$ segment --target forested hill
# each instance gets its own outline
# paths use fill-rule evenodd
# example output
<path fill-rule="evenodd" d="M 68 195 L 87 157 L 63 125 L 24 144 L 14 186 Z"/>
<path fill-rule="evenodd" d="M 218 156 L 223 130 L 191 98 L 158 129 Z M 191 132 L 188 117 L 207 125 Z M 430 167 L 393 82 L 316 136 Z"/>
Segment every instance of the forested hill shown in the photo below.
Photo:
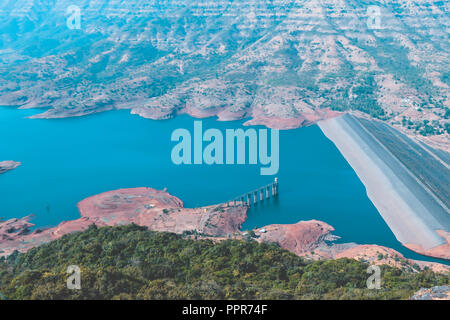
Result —
<path fill-rule="evenodd" d="M 345 259 L 309 262 L 273 244 L 229 240 L 215 243 L 208 240 L 191 240 L 175 234 L 149 231 L 145 228 L 134 225 L 98 228 L 93 225 L 87 231 L 71 234 L 22 254 L 16 253 L 0 260 L 0 296 L 9 299 L 399 299 L 408 298 L 420 288 L 450 283 L 449 277 L 431 272 L 409 273 L 386 266 L 382 267 L 382 281 L 380 290 L 370 290 L 366 288 L 366 281 L 369 276 L 366 272 L 368 265 L 355 260 Z M 68 265 L 78 265 L 81 269 L 81 290 L 67 290 L 66 280 L 69 276 L 66 272 Z"/>

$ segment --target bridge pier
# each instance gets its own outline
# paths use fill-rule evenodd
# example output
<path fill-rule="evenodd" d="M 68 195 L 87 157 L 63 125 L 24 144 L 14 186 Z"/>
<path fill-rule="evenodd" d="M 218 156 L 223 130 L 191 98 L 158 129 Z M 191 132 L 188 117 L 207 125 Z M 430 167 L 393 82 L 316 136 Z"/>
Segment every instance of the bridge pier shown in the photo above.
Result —
<path fill-rule="evenodd" d="M 264 197 L 267 199 L 278 194 L 278 180 L 279 179 L 275 178 L 273 183 L 267 185 L 255 190 L 235 198 L 233 200 L 227 201 L 227 207 L 230 206 L 230 202 L 233 202 L 234 206 L 236 206 L 238 201 L 240 201 L 240 205 L 245 206 L 251 207 L 253 201 L 254 206 L 260 201 L 264 201 Z"/>
<path fill-rule="evenodd" d="M 274 196 L 276 195 L 278 191 L 277 188 L 278 190 L 278 185 L 277 178 L 275 178 L 275 180 L 273 184 L 272 185 L 272 195 Z"/>

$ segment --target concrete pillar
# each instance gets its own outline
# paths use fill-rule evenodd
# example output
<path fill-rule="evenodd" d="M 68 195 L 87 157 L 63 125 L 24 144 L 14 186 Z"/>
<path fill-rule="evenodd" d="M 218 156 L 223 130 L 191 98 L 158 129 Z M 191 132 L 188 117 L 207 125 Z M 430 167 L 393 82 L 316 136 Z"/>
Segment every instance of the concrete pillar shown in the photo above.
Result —
<path fill-rule="evenodd" d="M 266 198 L 269 199 L 270 197 L 270 187 L 268 186 L 264 187 L 266 188 Z"/>
<path fill-rule="evenodd" d="M 247 194 L 247 200 L 248 206 L 251 206 L 251 193 Z"/>
<path fill-rule="evenodd" d="M 265 200 L 264 199 L 264 188 L 263 188 L 259 190 L 260 200 L 261 201 Z"/>
<path fill-rule="evenodd" d="M 254 191 L 253 194 L 254 198 L 253 201 L 254 199 L 254 204 L 256 204 L 258 200 L 257 193 L 257 191 Z"/>

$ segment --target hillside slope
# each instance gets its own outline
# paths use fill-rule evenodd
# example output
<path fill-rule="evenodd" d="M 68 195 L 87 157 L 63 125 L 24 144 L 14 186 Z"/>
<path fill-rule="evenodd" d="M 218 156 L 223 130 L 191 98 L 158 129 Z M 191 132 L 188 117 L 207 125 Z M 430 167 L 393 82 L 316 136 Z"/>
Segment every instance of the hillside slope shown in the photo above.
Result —
<path fill-rule="evenodd" d="M 133 0 L 129 1 L 84 1 L 79 5 L 81 16 L 80 29 L 67 28 L 67 9 L 73 2 L 66 0 L 18 0 L 0 2 L 0 105 L 51 108 L 36 117 L 60 117 L 77 116 L 123 107 L 144 117 L 155 119 L 171 117 L 179 113 L 188 113 L 197 117 L 217 115 L 220 119 L 252 118 L 251 123 L 280 128 L 291 128 L 309 124 L 335 115 L 330 109 L 341 111 L 355 110 L 383 120 L 409 133 L 427 137 L 426 141 L 449 151 L 449 87 L 450 45 L 447 31 L 450 23 L 448 2 L 440 1 L 381 1 L 249 0 L 235 1 L 223 0 L 211 2 L 186 0 L 154 1 Z M 370 8 L 375 5 L 379 8 L 379 23 L 373 23 Z"/>
<path fill-rule="evenodd" d="M 13 254 L 6 259 L 0 258 L 0 291 L 7 299 L 406 299 L 421 288 L 449 284 L 449 277 L 428 271 L 410 273 L 386 266 L 382 267 L 382 281 L 380 290 L 368 290 L 365 283 L 369 276 L 366 272 L 368 265 L 359 261 L 348 259 L 309 262 L 272 244 L 229 240 L 215 243 L 209 240 L 188 240 L 179 235 L 149 231 L 145 228 L 134 225 L 98 228 L 93 225 L 87 231 L 67 235 L 60 239 L 30 250 L 25 254 Z M 68 265 L 78 265 L 81 270 L 81 290 L 68 290 L 66 286 Z"/>

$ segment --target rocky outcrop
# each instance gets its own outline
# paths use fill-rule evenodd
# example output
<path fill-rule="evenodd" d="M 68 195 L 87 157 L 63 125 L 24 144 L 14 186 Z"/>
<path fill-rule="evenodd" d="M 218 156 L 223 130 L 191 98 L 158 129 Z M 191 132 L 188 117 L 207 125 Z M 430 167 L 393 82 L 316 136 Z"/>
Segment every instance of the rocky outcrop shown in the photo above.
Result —
<path fill-rule="evenodd" d="M 295 224 L 285 224 L 287 225 L 277 224 L 266 226 L 259 230 L 260 237 L 257 239 L 260 241 L 277 243 L 282 247 L 301 256 L 309 254 L 324 244 L 324 242 L 334 229 L 333 227 L 324 222 L 315 220 L 309 221 L 301 221 Z"/>
<path fill-rule="evenodd" d="M 164 190 L 161 191 L 149 188 L 135 188 L 133 189 L 122 189 L 104 193 L 87 198 L 78 204 L 81 216 L 98 225 L 111 225 L 133 223 L 147 227 L 152 230 L 182 233 L 186 231 L 201 230 L 206 234 L 214 236 L 223 236 L 238 231 L 241 225 L 246 219 L 246 207 L 209 206 L 198 208 L 184 208 L 181 200 L 171 195 Z"/>
<path fill-rule="evenodd" d="M 20 162 L 10 161 L 4 161 L 0 162 L 0 174 L 1 174 L 14 169 L 18 167 L 18 166 L 22 164 Z"/>
<path fill-rule="evenodd" d="M 121 189 L 104 193 L 90 197 L 77 204 L 81 214 L 81 218 L 75 220 L 62 222 L 58 226 L 42 230 L 29 231 L 34 225 L 29 222 L 30 216 L 22 219 L 12 219 L 0 223 L 0 256 L 10 254 L 16 250 L 24 252 L 34 247 L 58 238 L 68 233 L 85 230 L 92 224 L 99 226 L 106 226 L 123 225 L 133 223 L 147 227 L 151 230 L 179 233 L 201 230 L 204 234 L 217 237 L 226 235 L 238 231 L 241 225 L 246 219 L 246 207 L 209 206 L 198 208 L 184 208 L 181 200 L 171 195 L 164 190 L 157 190 L 150 188 L 136 188 L 132 189 Z"/>
<path fill-rule="evenodd" d="M 332 259 L 347 258 L 364 261 L 370 264 L 381 265 L 386 265 L 414 272 L 426 269 L 430 269 L 436 272 L 442 273 L 446 273 L 450 272 L 450 267 L 442 264 L 415 260 L 405 258 L 402 254 L 393 249 L 377 245 L 359 245 L 355 243 L 344 243 L 336 244 L 332 242 L 338 238 L 332 234 L 334 228 L 325 222 L 314 220 L 309 221 L 301 221 L 295 224 L 289 224 L 281 225 L 279 224 L 266 226 L 256 231 L 258 241 L 273 242 L 277 243 L 283 248 L 303 257 L 310 259 Z"/>
<path fill-rule="evenodd" d="M 411 297 L 411 300 L 450 300 L 450 286 L 446 285 L 444 286 L 437 286 L 430 288 L 422 288 Z"/>
<path fill-rule="evenodd" d="M 438 272 L 449 272 L 450 268 L 440 264 L 415 261 L 404 258 L 400 253 L 392 249 L 375 245 L 359 245 L 352 243 L 336 244 L 332 242 L 339 237 L 332 234 L 335 228 L 324 222 L 315 220 L 301 221 L 295 224 L 276 224 L 245 232 L 240 231 L 241 226 L 247 217 L 247 206 L 234 206 L 218 205 L 195 208 L 184 208 L 183 203 L 180 199 L 171 195 L 165 190 L 157 190 L 150 188 L 132 188 L 115 190 L 92 196 L 82 201 L 78 205 L 81 217 L 75 220 L 62 222 L 58 226 L 42 230 L 29 231 L 35 226 L 30 221 L 30 216 L 20 219 L 11 219 L 0 223 L 0 256 L 7 256 L 16 250 L 23 252 L 39 245 L 59 238 L 68 233 L 85 230 L 92 224 L 99 226 L 113 226 L 134 223 L 155 231 L 172 232 L 200 239 L 211 239 L 217 241 L 228 239 L 245 239 L 250 236 L 260 242 L 273 242 L 279 244 L 283 248 L 308 259 L 333 259 L 346 257 L 365 261 L 372 264 L 385 264 L 413 271 L 418 271 L 426 267 Z"/>
<path fill-rule="evenodd" d="M 430 269 L 435 272 L 442 273 L 450 273 L 450 267 L 442 264 L 430 262 L 414 260 L 405 258 L 401 253 L 393 249 L 377 245 L 357 245 L 353 247 L 341 250 L 336 250 L 333 255 L 334 259 L 343 258 L 349 258 L 364 261 L 371 264 L 380 265 L 387 265 L 398 268 L 404 269 L 409 271 L 416 272 L 421 270 Z"/>
<path fill-rule="evenodd" d="M 3 222 L 0 221 L 0 241 L 9 241 L 18 240 L 24 236 L 30 233 L 30 229 L 34 226 L 29 220 L 31 216 L 28 216 L 21 219 L 14 218 Z"/>

